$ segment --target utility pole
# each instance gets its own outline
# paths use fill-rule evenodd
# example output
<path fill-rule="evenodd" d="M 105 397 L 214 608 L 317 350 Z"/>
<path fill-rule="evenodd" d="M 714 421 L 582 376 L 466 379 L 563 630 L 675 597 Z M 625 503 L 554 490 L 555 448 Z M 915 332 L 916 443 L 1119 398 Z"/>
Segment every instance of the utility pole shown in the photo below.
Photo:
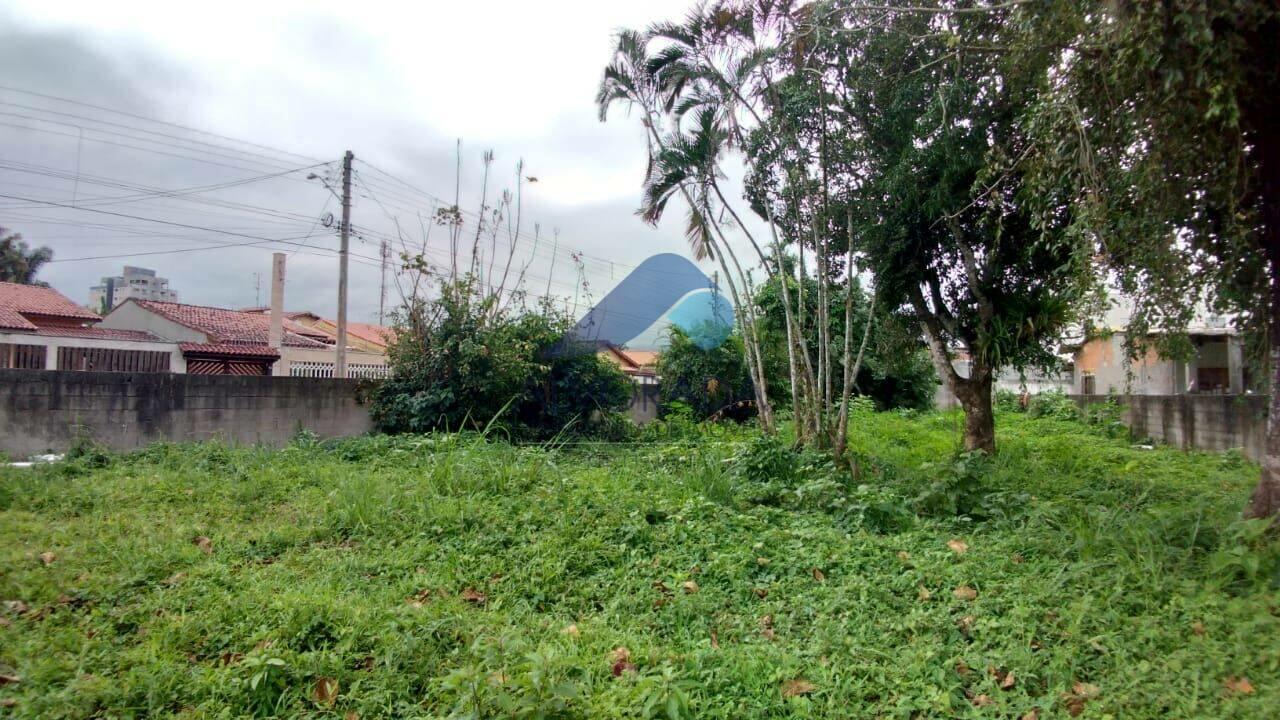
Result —
<path fill-rule="evenodd" d="M 255 300 L 254 307 L 256 308 L 260 307 L 260 290 L 261 280 L 260 273 L 253 273 L 255 284 Z"/>
<path fill-rule="evenodd" d="M 385 239 L 381 242 L 380 248 L 381 274 L 380 297 L 378 319 L 379 325 L 384 325 L 384 319 L 386 296 L 386 283 L 388 266 L 390 255 L 390 248 L 389 241 Z"/>
<path fill-rule="evenodd" d="M 347 341 L 347 311 L 348 257 L 351 203 L 351 180 L 353 152 L 349 150 L 344 154 L 342 182 L 342 217 L 340 229 L 339 275 L 337 321 L 335 377 L 345 379 L 347 375 L 346 349 Z"/>

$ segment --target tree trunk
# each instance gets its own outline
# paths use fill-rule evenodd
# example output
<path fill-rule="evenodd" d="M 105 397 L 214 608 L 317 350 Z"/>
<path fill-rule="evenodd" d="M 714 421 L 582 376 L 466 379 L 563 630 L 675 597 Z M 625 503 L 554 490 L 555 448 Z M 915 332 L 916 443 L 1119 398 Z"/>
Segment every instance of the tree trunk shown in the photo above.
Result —
<path fill-rule="evenodd" d="M 995 433 L 992 388 L 992 374 L 989 369 L 971 363 L 969 379 L 960 379 L 953 390 L 960 402 L 965 415 L 964 446 L 965 451 L 982 451 L 990 455 L 995 453 Z"/>
<path fill-rule="evenodd" d="M 1269 214 L 1276 217 L 1264 217 L 1264 238 L 1268 246 L 1270 281 L 1271 286 L 1269 336 L 1271 373 L 1270 396 L 1265 447 L 1260 479 L 1244 512 L 1245 518 L 1260 518 L 1280 516 L 1280 247 L 1276 247 L 1280 240 L 1280 197 L 1272 206 Z"/>

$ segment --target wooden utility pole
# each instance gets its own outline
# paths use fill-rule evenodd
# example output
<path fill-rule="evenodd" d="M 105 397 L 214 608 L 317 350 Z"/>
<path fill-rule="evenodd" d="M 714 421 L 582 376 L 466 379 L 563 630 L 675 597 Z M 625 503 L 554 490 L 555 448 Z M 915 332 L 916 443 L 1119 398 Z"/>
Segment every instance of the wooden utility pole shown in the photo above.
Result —
<path fill-rule="evenodd" d="M 384 239 L 380 244 L 381 276 L 379 310 L 378 318 L 379 325 L 385 324 L 384 320 L 386 297 L 386 291 L 387 273 L 390 256 L 390 242 Z"/>
<path fill-rule="evenodd" d="M 353 152 L 349 150 L 344 154 L 342 182 L 342 217 L 340 229 L 339 275 L 337 321 L 335 378 L 347 378 L 346 346 L 347 342 L 347 311 L 348 259 L 351 201 L 351 180 Z"/>

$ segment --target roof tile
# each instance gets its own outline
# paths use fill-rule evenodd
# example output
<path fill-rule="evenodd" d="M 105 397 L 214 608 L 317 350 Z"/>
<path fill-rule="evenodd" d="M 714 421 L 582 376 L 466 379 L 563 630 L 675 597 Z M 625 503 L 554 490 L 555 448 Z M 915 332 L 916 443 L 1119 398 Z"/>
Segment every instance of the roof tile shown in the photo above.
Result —
<path fill-rule="evenodd" d="M 130 299 L 137 305 L 177 323 L 206 334 L 215 345 L 231 344 L 268 345 L 270 320 L 268 316 L 257 313 L 203 306 L 146 300 Z M 317 348 L 328 347 L 323 343 L 304 337 L 304 333 L 310 334 L 310 329 L 285 319 L 283 344 L 292 347 Z"/>
<path fill-rule="evenodd" d="M 40 315 L 79 319 L 89 322 L 96 322 L 102 320 L 100 316 L 80 306 L 53 288 L 4 282 L 0 282 L 0 327 L 11 329 L 34 330 L 38 326 L 25 316 L 30 315 Z"/>

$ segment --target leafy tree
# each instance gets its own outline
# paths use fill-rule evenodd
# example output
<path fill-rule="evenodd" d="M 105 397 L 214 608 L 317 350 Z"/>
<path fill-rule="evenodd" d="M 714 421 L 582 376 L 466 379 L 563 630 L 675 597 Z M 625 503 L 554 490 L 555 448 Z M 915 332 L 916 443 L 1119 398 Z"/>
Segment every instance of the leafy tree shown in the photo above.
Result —
<path fill-rule="evenodd" d="M 537 312 L 516 312 L 495 306 L 503 297 L 480 292 L 476 281 L 469 278 L 443 284 L 440 299 L 410 305 L 404 312 L 389 354 L 392 376 L 376 389 L 372 413 L 376 426 L 387 432 L 423 432 L 435 429 L 483 429 L 492 423 L 520 435 L 545 436 L 565 430 L 585 434 L 601 428 L 605 415 L 625 409 L 631 395 L 631 383 L 615 366 L 599 358 L 592 351 L 566 345 L 563 340 L 572 323 L 546 306 Z"/>
<path fill-rule="evenodd" d="M 995 451 L 992 381 L 1000 367 L 1052 366 L 1054 341 L 1092 285 L 1089 247 L 1068 233 L 1069 204 L 1059 187 L 1028 187 L 1026 160 L 1037 150 L 1019 123 L 1027 109 L 1040 100 L 1055 55 L 1048 51 L 1012 56 L 990 50 L 1009 42 L 1008 21 L 1018 4 L 995 5 L 978 12 L 949 12 L 946 6 L 889 8 L 859 0 L 838 0 L 809 7 L 783 39 L 779 56 L 787 59 L 785 71 L 770 84 L 768 116 L 750 147 L 750 187 L 756 203 L 771 206 L 773 217 L 801 219 L 824 207 L 831 236 L 841 231 L 829 218 L 845 217 L 849 238 L 874 276 L 876 296 L 888 311 L 919 322 L 939 374 L 959 399 L 966 415 L 965 449 Z M 787 172 L 796 161 L 791 150 L 777 152 L 769 137 L 799 137 L 798 147 L 827 158 L 818 177 Z M 961 358 L 969 362 L 967 378 L 953 368 Z"/>
<path fill-rule="evenodd" d="M 669 335 L 670 345 L 659 357 L 656 371 L 660 378 L 659 393 L 659 407 L 664 414 L 669 411 L 678 403 L 691 408 L 697 419 L 705 419 L 726 406 L 739 401 L 753 398 L 750 374 L 745 364 L 742 340 L 738 335 L 732 335 L 724 342 L 705 348 L 686 332 L 673 326 Z"/>
<path fill-rule="evenodd" d="M 45 246 L 30 248 L 19 233 L 12 233 L 0 226 L 0 281 L 15 283 L 44 285 L 35 279 L 39 269 L 53 258 L 53 251 Z"/>
<path fill-rule="evenodd" d="M 1188 2 L 1058 0 L 1024 6 L 1019 17 L 1024 33 L 1009 53 L 1022 56 L 1048 44 L 1059 49 L 1053 94 L 1029 113 L 1026 124 L 1047 151 L 1036 169 L 1039 178 L 1050 185 L 1065 175 L 1075 184 L 1075 220 L 1081 231 L 1090 233 L 1127 293 L 1137 301 L 1129 336 L 1145 340 L 1149 330 L 1175 342 L 1192 319 L 1202 297 L 1219 310 L 1238 313 L 1243 327 L 1269 343 L 1272 378 L 1266 449 L 1261 478 L 1247 512 L 1258 517 L 1280 514 L 1280 361 L 1280 101 L 1280 64 L 1276 60 L 1276 44 L 1280 37 L 1280 5 L 1273 0 L 1211 0 Z"/>
<path fill-rule="evenodd" d="M 844 335 L 846 293 L 853 292 L 850 315 L 853 326 L 861 332 L 873 327 L 875 332 L 865 333 L 868 342 L 853 359 L 854 392 L 873 399 L 879 408 L 903 408 L 926 409 L 932 406 L 937 384 L 937 376 L 914 323 L 872 307 L 871 299 L 856 279 L 850 284 L 846 282 L 834 287 L 828 298 L 829 310 L 824 314 L 817 312 L 817 282 L 811 277 L 796 285 L 805 304 L 804 315 L 811 318 L 826 317 L 831 326 L 827 338 L 838 338 Z M 761 284 L 754 299 L 759 306 L 767 344 L 766 356 L 773 359 L 774 372 L 778 377 L 785 373 L 785 321 L 778 279 Z M 812 325 L 805 328 L 806 342 L 815 347 L 821 340 L 819 329 Z M 843 375 L 843 363 L 838 352 L 833 354 L 836 375 Z"/>

